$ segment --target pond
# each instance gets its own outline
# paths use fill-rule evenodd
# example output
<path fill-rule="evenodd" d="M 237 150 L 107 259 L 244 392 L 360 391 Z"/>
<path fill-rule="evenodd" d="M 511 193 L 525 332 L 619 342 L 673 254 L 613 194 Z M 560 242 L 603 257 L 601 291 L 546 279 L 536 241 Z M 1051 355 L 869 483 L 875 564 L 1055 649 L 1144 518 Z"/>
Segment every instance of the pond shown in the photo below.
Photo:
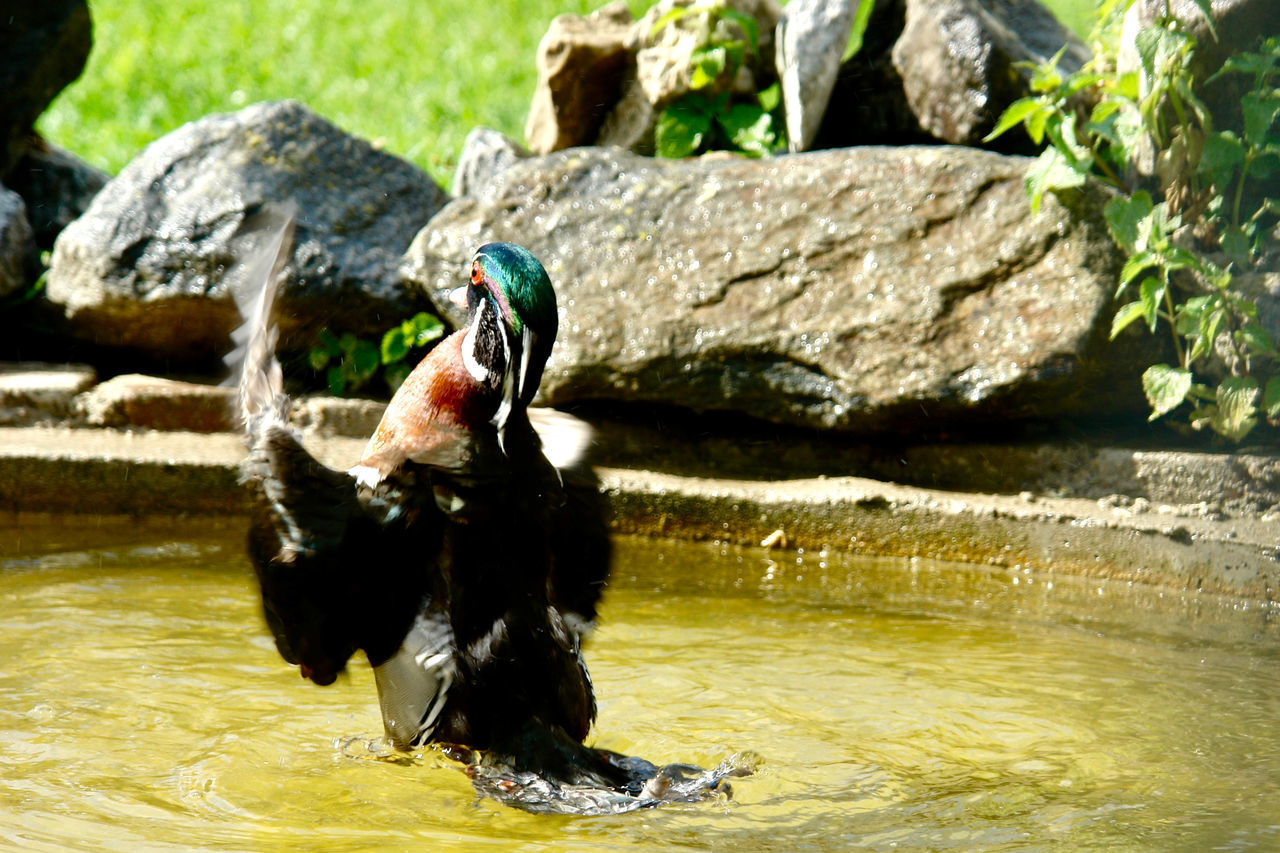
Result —
<path fill-rule="evenodd" d="M 682 760 L 710 766 L 737 753 L 755 754 L 757 773 L 734 781 L 733 797 L 604 817 L 537 817 L 477 797 L 458 767 L 430 749 L 398 762 L 376 758 L 381 726 L 370 669 L 361 661 L 332 688 L 316 688 L 279 660 L 263 625 L 236 524 L 122 523 L 72 518 L 31 520 L 0 530 L 0 846 L 28 850 L 620 850 L 1235 850 L 1280 848 L 1280 614 L 1275 607 L 1095 581 L 918 561 L 621 539 L 618 570 L 587 657 L 601 704 L 594 743 L 661 763 Z"/>

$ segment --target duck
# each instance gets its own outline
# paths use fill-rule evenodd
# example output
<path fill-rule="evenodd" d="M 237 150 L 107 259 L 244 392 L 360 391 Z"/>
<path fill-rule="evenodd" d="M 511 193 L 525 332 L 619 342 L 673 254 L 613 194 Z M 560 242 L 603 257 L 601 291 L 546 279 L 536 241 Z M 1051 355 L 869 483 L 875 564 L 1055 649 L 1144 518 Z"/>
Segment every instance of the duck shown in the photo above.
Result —
<path fill-rule="evenodd" d="M 451 299 L 466 310 L 466 321 L 423 357 L 392 397 L 357 463 L 344 471 L 325 466 L 308 451 L 289 419 L 291 405 L 275 350 L 279 332 L 271 317 L 279 279 L 288 261 L 297 208 L 274 205 L 243 226 L 258 246 L 234 271 L 233 291 L 244 319 L 229 361 L 238 377 L 238 412 L 248 451 L 239 471 L 253 504 L 247 548 L 260 593 L 263 615 L 281 657 L 317 686 L 332 685 L 361 651 L 373 670 L 385 737 L 400 752 L 436 744 L 464 762 L 478 790 L 530 811 L 589 813 L 624 810 L 723 788 L 721 774 L 687 765 L 663 766 L 584 745 L 598 708 L 582 649 L 594 628 L 612 557 L 606 510 L 595 472 L 585 460 L 591 430 L 573 417 L 530 410 L 559 329 L 555 290 L 544 267 L 528 249 L 510 242 L 488 242 L 476 249 Z"/>

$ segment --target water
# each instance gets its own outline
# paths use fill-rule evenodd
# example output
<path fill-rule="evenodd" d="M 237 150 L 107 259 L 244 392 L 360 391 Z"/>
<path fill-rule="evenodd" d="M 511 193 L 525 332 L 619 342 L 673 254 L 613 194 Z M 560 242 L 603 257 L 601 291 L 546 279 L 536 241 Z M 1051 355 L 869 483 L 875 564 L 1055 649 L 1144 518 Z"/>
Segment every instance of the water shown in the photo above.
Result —
<path fill-rule="evenodd" d="M 236 530 L 165 523 L 119 525 L 69 519 L 0 530 L 0 848 L 31 850 L 653 850 L 1280 850 L 1280 631 L 1275 608 L 1115 585 L 912 561 L 860 559 L 623 540 L 617 577 L 588 657 L 600 699 L 597 744 L 651 759 L 712 765 L 738 751 L 758 754 L 759 772 L 734 783 L 734 799 L 597 818 L 536 817 L 478 799 L 457 767 L 430 750 L 398 762 L 373 758 L 366 745 L 381 732 L 371 673 L 363 663 L 332 688 L 314 688 L 278 659 L 262 625 Z"/>

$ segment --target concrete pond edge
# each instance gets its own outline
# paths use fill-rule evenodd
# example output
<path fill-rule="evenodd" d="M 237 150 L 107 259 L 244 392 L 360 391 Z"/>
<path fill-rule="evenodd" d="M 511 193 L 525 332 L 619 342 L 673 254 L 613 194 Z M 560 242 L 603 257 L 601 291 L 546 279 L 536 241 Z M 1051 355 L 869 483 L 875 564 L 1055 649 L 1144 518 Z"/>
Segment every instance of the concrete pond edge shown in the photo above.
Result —
<path fill-rule="evenodd" d="M 612 513 L 613 528 L 620 533 L 779 548 L 831 548 L 852 553 L 954 560 L 1015 571 L 1100 577 L 1270 602 L 1280 599 L 1280 524 L 1274 517 L 1226 517 L 1177 506 L 1143 507 L 1136 501 L 946 491 L 858 477 L 815 477 L 764 481 L 687 476 L 627 468 L 601 468 L 601 485 Z M 241 516 L 247 511 L 246 495 L 236 479 L 243 448 L 237 434 L 47 426 L 0 428 L 0 511 L 19 524 L 25 512 L 134 516 Z M 345 468 L 358 458 L 363 440 L 312 432 L 307 445 L 326 463 Z"/>

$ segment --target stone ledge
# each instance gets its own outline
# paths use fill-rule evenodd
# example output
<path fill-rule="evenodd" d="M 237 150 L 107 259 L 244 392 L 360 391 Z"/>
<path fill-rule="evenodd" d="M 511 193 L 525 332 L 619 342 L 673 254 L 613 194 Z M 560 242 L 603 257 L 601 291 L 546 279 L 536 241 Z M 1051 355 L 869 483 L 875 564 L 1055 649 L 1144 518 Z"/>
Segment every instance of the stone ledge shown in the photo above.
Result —
<path fill-rule="evenodd" d="M 613 512 L 613 526 L 618 532 L 759 544 L 766 539 L 808 549 L 828 547 L 868 554 L 921 556 L 971 562 L 1043 574 L 1055 572 L 1113 578 L 1267 600 L 1280 599 L 1280 522 L 1273 518 L 1217 518 L 1169 506 L 1166 511 L 1140 512 L 1104 501 L 949 492 L 851 477 L 758 481 L 697 478 L 623 469 L 602 469 L 602 486 Z M 244 449 L 237 435 L 63 428 L 0 428 L 0 511 L 151 515 L 240 514 L 246 510 L 245 495 L 236 481 L 236 467 Z M 353 464 L 365 443 L 359 439 L 312 436 L 307 444 L 325 463 L 341 468 Z"/>

